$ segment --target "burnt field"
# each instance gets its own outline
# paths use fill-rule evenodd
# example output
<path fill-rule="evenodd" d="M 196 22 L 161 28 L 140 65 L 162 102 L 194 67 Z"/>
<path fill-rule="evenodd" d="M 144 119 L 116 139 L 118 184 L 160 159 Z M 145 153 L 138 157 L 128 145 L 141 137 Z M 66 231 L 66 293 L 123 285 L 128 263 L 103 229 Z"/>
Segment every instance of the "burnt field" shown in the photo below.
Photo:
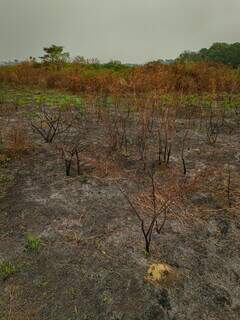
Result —
<path fill-rule="evenodd" d="M 62 320 L 113 319 L 220 320 L 240 319 L 240 217 L 240 115 L 238 102 L 233 103 L 235 97 L 208 99 L 203 97 L 138 96 L 134 95 L 112 96 L 99 95 L 81 98 L 55 97 L 43 96 L 33 99 L 19 98 L 0 100 L 0 268 L 0 319 L 17 320 Z"/>

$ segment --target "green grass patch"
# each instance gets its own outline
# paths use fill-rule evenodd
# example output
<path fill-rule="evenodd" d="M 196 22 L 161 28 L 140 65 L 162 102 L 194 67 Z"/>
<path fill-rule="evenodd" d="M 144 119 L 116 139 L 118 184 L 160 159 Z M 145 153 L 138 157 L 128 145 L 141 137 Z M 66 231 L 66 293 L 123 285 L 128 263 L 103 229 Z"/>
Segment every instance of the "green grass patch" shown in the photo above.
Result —
<path fill-rule="evenodd" d="M 7 261 L 0 261 L 0 277 L 2 280 L 6 280 L 7 279 L 13 274 L 16 272 L 16 268 L 15 267 L 11 262 Z"/>
<path fill-rule="evenodd" d="M 53 90 L 44 90 L 20 88 L 15 88 L 0 86 L 0 104 L 12 104 L 19 107 L 24 106 L 32 105 L 37 106 L 43 105 L 51 107 L 52 106 L 57 106 L 63 108 L 69 107 L 70 106 L 81 109 L 83 106 L 84 100 L 79 96 Z"/>
<path fill-rule="evenodd" d="M 41 239 L 37 236 L 34 235 L 30 233 L 26 235 L 26 244 L 25 246 L 28 251 L 33 252 L 38 252 L 40 248 L 41 244 Z"/>

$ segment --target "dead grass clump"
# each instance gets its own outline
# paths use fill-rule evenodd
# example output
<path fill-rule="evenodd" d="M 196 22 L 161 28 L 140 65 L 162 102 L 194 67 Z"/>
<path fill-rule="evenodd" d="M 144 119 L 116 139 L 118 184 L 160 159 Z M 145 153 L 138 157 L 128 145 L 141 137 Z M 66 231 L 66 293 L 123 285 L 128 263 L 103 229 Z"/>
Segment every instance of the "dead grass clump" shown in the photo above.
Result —
<path fill-rule="evenodd" d="M 27 131 L 23 126 L 23 125 L 19 123 L 8 129 L 3 140 L 4 149 L 6 149 L 8 153 L 15 154 L 20 154 L 25 152 L 32 148 L 32 145 L 29 138 Z"/>
<path fill-rule="evenodd" d="M 174 268 L 169 265 L 165 263 L 154 263 L 150 265 L 146 275 L 144 278 L 145 282 L 151 283 L 153 285 L 157 287 L 160 285 L 164 284 L 166 285 L 170 285 L 176 281 L 178 276 L 177 272 Z"/>

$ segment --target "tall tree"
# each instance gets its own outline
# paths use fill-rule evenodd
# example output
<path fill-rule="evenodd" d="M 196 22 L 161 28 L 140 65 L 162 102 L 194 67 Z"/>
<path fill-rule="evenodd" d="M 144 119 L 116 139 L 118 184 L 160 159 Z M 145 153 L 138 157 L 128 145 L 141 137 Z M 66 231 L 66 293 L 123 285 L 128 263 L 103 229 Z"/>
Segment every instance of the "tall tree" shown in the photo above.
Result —
<path fill-rule="evenodd" d="M 65 52 L 63 51 L 64 47 L 62 46 L 58 46 L 53 44 L 49 47 L 46 47 L 43 49 L 45 53 L 44 56 L 40 57 L 45 64 L 58 65 L 58 66 L 63 64 L 67 62 L 68 61 L 70 56 L 68 52 Z"/>

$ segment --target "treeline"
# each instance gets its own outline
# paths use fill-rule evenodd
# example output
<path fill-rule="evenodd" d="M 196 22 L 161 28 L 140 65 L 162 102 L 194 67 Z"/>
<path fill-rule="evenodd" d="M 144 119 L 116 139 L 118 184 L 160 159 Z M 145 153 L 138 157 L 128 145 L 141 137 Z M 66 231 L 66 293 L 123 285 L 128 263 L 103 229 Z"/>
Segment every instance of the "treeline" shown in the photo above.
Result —
<path fill-rule="evenodd" d="M 240 43 L 238 42 L 232 44 L 222 43 L 214 43 L 209 49 L 205 48 L 202 49 L 197 52 L 186 51 L 181 54 L 177 60 L 178 61 L 213 61 L 219 63 L 221 63 L 233 66 L 234 68 L 238 68 L 240 65 Z"/>
<path fill-rule="evenodd" d="M 63 47 L 55 46 L 48 48 L 44 48 L 45 53 L 40 61 L 34 58 L 31 58 L 23 62 L 0 67 L 0 83 L 18 86 L 33 86 L 41 88 L 64 90 L 82 94 L 136 94 L 134 93 L 143 94 L 153 92 L 166 94 L 167 93 L 209 93 L 214 94 L 225 92 L 234 93 L 238 93 L 240 89 L 240 74 L 239 70 L 227 65 L 211 61 L 207 61 L 186 59 L 187 62 L 182 63 L 181 58 L 174 63 L 168 64 L 157 61 L 148 63 L 144 65 L 130 66 L 122 64 L 118 61 L 113 61 L 106 64 L 101 64 L 97 61 L 88 61 L 81 57 L 78 57 L 73 60 L 69 60 L 69 54 L 63 51 Z"/>

